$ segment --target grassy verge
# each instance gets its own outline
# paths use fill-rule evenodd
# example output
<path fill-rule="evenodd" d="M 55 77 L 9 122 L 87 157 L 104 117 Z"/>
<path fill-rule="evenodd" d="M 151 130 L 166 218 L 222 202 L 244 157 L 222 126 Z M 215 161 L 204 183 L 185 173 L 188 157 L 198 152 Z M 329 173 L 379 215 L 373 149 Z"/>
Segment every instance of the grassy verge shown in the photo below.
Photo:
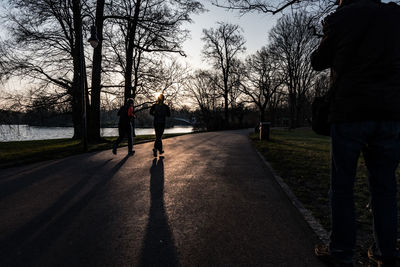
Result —
<path fill-rule="evenodd" d="M 53 139 L 51 140 L 23 141 L 9 142 L 0 142 L 0 169 L 19 165 L 53 159 L 58 159 L 77 154 L 83 153 L 82 148 L 81 140 L 65 139 Z M 111 149 L 113 143 L 117 137 L 106 137 L 102 142 L 88 145 L 88 152 Z M 135 143 L 139 143 L 154 140 L 156 135 L 141 135 L 135 137 Z M 183 134 L 164 134 L 163 138 L 167 138 L 177 136 Z M 126 138 L 125 141 L 120 144 L 120 146 L 127 146 Z"/>
<path fill-rule="evenodd" d="M 256 147 L 275 170 L 289 186 L 294 193 L 307 209 L 309 209 L 325 228 L 330 231 L 330 212 L 328 195 L 330 180 L 330 138 L 316 135 L 309 129 L 283 130 L 271 129 L 271 141 L 259 141 L 257 134 L 252 134 L 251 137 Z M 372 216 L 370 211 L 367 207 L 369 200 L 368 184 L 364 160 L 360 157 L 355 187 L 355 198 L 357 218 L 358 240 L 356 252 L 359 263 L 365 262 L 366 258 L 365 252 L 372 241 Z M 400 170 L 398 170 L 398 177 L 400 174 Z"/>

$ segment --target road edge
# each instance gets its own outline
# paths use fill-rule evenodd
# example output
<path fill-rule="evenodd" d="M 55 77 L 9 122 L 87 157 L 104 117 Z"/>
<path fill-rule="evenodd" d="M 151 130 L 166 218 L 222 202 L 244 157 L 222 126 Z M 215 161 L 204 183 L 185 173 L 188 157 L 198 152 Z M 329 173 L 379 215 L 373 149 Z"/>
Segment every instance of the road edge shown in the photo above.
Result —
<path fill-rule="evenodd" d="M 302 203 L 298 199 L 294 194 L 290 188 L 276 172 L 272 167 L 266 160 L 262 154 L 256 149 L 255 149 L 258 155 L 261 160 L 270 171 L 274 179 L 285 193 L 288 198 L 295 207 L 300 213 L 313 231 L 317 236 L 324 244 L 328 244 L 329 240 L 329 234 L 322 226 L 312 214 L 310 210 L 306 209 Z"/>

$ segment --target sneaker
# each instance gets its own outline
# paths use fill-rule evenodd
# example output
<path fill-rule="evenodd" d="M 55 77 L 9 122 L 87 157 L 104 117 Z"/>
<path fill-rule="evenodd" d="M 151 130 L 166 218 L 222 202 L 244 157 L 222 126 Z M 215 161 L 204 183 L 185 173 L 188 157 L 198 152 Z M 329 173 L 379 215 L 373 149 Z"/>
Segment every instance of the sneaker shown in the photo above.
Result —
<path fill-rule="evenodd" d="M 156 157 L 157 157 L 157 150 L 155 149 L 153 149 L 153 156 Z"/>
<path fill-rule="evenodd" d="M 315 246 L 314 252 L 317 257 L 317 258 L 326 263 L 330 265 L 329 266 L 345 267 L 350 266 L 348 267 L 354 266 L 351 260 L 345 261 L 346 260 L 337 259 L 339 258 L 333 256 L 330 251 L 328 245 L 324 245 L 320 244 Z"/>
<path fill-rule="evenodd" d="M 115 156 L 117 153 L 117 146 L 114 144 L 113 147 L 112 152 Z"/>
<path fill-rule="evenodd" d="M 163 150 L 158 153 L 161 155 L 164 153 L 164 150 Z"/>
<path fill-rule="evenodd" d="M 392 267 L 397 266 L 396 263 L 396 259 L 384 259 L 380 256 L 376 255 L 374 255 L 373 249 L 370 247 L 368 250 L 368 257 L 370 261 L 376 264 L 376 266 L 381 267 Z"/>
<path fill-rule="evenodd" d="M 133 156 L 135 153 L 134 149 L 133 151 L 128 152 L 128 156 Z"/>

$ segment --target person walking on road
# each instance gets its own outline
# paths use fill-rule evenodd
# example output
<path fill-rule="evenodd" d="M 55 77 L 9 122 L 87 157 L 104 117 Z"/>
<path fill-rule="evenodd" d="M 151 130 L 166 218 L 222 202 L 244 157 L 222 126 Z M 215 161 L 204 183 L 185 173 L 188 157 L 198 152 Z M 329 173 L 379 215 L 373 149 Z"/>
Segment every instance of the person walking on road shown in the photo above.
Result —
<path fill-rule="evenodd" d="M 119 136 L 113 145 L 112 153 L 115 155 L 117 154 L 117 148 L 120 143 L 124 138 L 126 135 L 128 139 L 128 155 L 131 156 L 133 155 L 135 151 L 133 149 L 133 139 L 135 135 L 134 132 L 134 119 L 135 117 L 133 105 L 134 102 L 133 99 L 129 98 L 124 106 L 122 106 L 119 110 L 117 114 L 119 117 L 119 122 L 118 126 Z"/>
<path fill-rule="evenodd" d="M 154 127 L 156 135 L 156 139 L 154 144 L 153 153 L 154 157 L 157 157 L 157 152 L 158 150 L 160 154 L 164 153 L 162 141 L 162 136 L 165 128 L 166 122 L 166 117 L 170 117 L 170 111 L 169 107 L 165 104 L 164 103 L 164 95 L 160 94 L 157 99 L 156 103 L 151 107 L 150 112 L 151 115 L 154 116 Z"/>
<path fill-rule="evenodd" d="M 331 124 L 331 178 L 330 195 L 332 228 L 329 245 L 317 245 L 314 252 L 317 256 L 329 259 L 342 265 L 352 266 L 352 260 L 356 239 L 356 227 L 354 193 L 354 185 L 359 155 L 363 153 L 368 173 L 371 206 L 373 215 L 374 242 L 368 251 L 368 257 L 380 266 L 396 266 L 396 259 L 398 252 L 396 248 L 397 232 L 397 189 L 395 173 L 399 163 L 400 148 L 400 7 L 394 3 L 383 3 L 372 0 L 341 0 L 336 11 L 323 20 L 323 37 L 318 47 L 313 53 L 311 59 L 312 67 L 318 71 L 331 68 L 330 120 Z"/>

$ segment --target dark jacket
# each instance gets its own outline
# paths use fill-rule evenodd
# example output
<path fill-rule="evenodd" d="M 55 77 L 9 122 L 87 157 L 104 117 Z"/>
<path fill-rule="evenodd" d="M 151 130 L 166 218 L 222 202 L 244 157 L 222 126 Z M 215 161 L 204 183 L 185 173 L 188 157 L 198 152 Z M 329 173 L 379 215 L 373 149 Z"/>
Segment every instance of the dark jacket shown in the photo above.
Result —
<path fill-rule="evenodd" d="M 150 113 L 153 117 L 154 115 L 154 124 L 165 124 L 166 122 L 166 117 L 169 117 L 170 115 L 170 111 L 169 107 L 165 104 L 155 104 L 151 107 L 150 112 Z"/>
<path fill-rule="evenodd" d="M 311 59 L 312 65 L 315 70 L 320 70 L 331 68 L 331 81 L 333 93 L 330 117 L 332 122 L 345 122 L 371 120 L 400 120 L 400 7 L 393 3 L 386 4 L 374 2 L 370 0 L 348 0 L 324 20 L 323 25 L 324 36 L 317 50 L 313 52 Z"/>
<path fill-rule="evenodd" d="M 119 117 L 119 127 L 123 127 L 124 128 L 129 126 L 129 124 L 133 124 L 134 118 L 133 107 L 131 107 L 127 104 L 125 105 L 120 107 L 120 108 L 117 114 Z"/>

